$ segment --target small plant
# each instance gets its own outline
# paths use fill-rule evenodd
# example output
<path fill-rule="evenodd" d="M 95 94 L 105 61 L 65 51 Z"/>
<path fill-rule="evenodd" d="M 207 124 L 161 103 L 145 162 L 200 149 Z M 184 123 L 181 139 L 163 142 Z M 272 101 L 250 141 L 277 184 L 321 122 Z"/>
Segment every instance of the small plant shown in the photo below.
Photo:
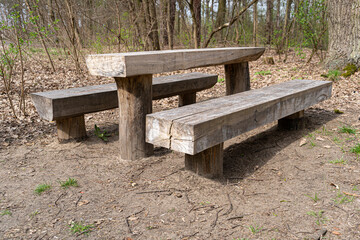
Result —
<path fill-rule="evenodd" d="M 44 192 L 48 190 L 50 190 L 51 186 L 52 185 L 46 184 L 41 184 L 37 186 L 35 190 L 35 193 L 39 195 Z"/>
<path fill-rule="evenodd" d="M 341 133 L 356 134 L 356 129 L 353 128 L 349 126 L 343 126 L 339 128 L 339 132 Z"/>
<path fill-rule="evenodd" d="M 334 81 L 338 81 L 340 76 L 341 76 L 341 71 L 337 70 L 329 70 L 330 71 L 326 74 L 323 74 L 321 75 L 322 77 L 329 78 L 329 80 Z"/>
<path fill-rule="evenodd" d="M 109 134 L 105 131 L 101 132 L 100 128 L 95 124 L 95 130 L 94 132 L 96 136 L 106 142 L 108 141 L 108 137 L 111 135 Z"/>
<path fill-rule="evenodd" d="M 340 144 L 341 142 L 341 141 L 338 137 L 334 137 L 333 140 L 334 142 Z"/>
<path fill-rule="evenodd" d="M 336 164 L 345 164 L 348 162 L 342 158 L 344 157 L 339 158 L 341 159 L 337 159 L 329 161 L 329 163 Z"/>
<path fill-rule="evenodd" d="M 335 203 L 339 204 L 348 203 L 352 202 L 354 199 L 354 197 L 353 196 L 349 196 L 349 197 L 345 195 L 340 192 L 339 191 L 336 197 L 336 199 L 333 199 Z"/>
<path fill-rule="evenodd" d="M 32 218 L 41 213 L 37 210 L 35 211 L 34 212 L 30 214 L 31 219 Z"/>
<path fill-rule="evenodd" d="M 225 79 L 223 78 L 218 78 L 218 81 L 216 82 L 221 83 L 225 82 Z"/>
<path fill-rule="evenodd" d="M 316 143 L 311 140 L 310 141 L 310 145 L 312 148 L 316 146 Z"/>
<path fill-rule="evenodd" d="M 271 71 L 268 70 L 266 71 L 263 70 L 263 71 L 256 72 L 255 75 L 259 75 L 263 76 L 267 75 L 271 75 Z"/>
<path fill-rule="evenodd" d="M 358 185 L 355 185 L 352 189 L 352 191 L 359 191 Z"/>
<path fill-rule="evenodd" d="M 64 182 L 60 182 L 61 186 L 61 187 L 66 188 L 71 187 L 69 186 L 77 187 L 79 186 L 76 179 L 69 178 L 69 179 Z"/>
<path fill-rule="evenodd" d="M 326 222 L 327 220 L 323 215 L 324 211 L 322 210 L 321 210 L 318 212 L 311 211 L 307 212 L 307 215 L 312 216 L 316 218 L 316 224 L 319 225 L 322 223 L 322 224 Z"/>
<path fill-rule="evenodd" d="M 88 234 L 94 226 L 92 224 L 90 225 L 84 225 L 80 222 L 74 222 L 70 225 L 70 229 L 72 233 L 77 233 Z"/>
<path fill-rule="evenodd" d="M 315 202 L 319 201 L 319 199 L 317 193 L 315 193 L 314 197 L 313 197 L 309 195 L 304 195 L 306 196 L 313 200 Z"/>
<path fill-rule="evenodd" d="M 345 112 L 338 110 L 340 109 L 334 109 L 334 113 L 337 114 L 343 114 Z"/>
<path fill-rule="evenodd" d="M 255 234 L 261 231 L 262 227 L 256 226 L 258 225 L 254 226 L 251 226 L 253 225 L 249 226 L 249 230 L 254 234 Z"/>
<path fill-rule="evenodd" d="M 7 208 L 6 210 L 2 211 L 0 215 L 3 216 L 7 215 L 11 216 L 12 215 L 11 210 L 10 212 Z"/>
<path fill-rule="evenodd" d="M 359 143 L 356 145 L 352 148 L 351 148 L 350 152 L 355 153 L 359 155 L 360 155 L 360 143 Z"/>

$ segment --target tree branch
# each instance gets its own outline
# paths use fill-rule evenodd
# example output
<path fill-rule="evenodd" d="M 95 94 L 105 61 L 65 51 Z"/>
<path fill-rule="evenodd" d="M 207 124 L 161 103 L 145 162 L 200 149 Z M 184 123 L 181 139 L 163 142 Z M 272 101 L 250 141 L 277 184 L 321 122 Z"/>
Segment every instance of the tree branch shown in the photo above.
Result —
<path fill-rule="evenodd" d="M 219 32 L 220 31 L 225 28 L 229 27 L 237 21 L 246 11 L 249 8 L 259 0 L 253 0 L 249 5 L 244 8 L 233 18 L 228 22 L 217 28 L 218 29 L 213 30 L 209 37 L 203 46 L 205 48 L 207 47 L 215 33 Z"/>

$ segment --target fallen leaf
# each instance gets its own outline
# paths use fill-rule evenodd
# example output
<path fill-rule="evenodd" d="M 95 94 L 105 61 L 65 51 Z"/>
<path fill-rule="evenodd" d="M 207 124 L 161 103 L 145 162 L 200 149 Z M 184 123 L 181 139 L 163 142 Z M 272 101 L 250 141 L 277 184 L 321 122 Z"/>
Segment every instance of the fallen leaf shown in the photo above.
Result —
<path fill-rule="evenodd" d="M 316 137 L 316 140 L 320 141 L 324 141 L 324 139 L 320 137 Z"/>
<path fill-rule="evenodd" d="M 304 145 L 305 145 L 307 140 L 304 138 L 302 138 L 299 145 L 300 147 Z"/>
<path fill-rule="evenodd" d="M 341 233 L 337 231 L 332 231 L 332 234 L 337 235 L 341 235 Z"/>
<path fill-rule="evenodd" d="M 129 219 L 127 220 L 134 221 L 138 219 L 139 218 L 135 216 L 131 216 L 127 218 Z"/>
<path fill-rule="evenodd" d="M 86 205 L 90 203 L 90 201 L 86 200 L 82 200 L 84 201 L 80 201 L 78 204 L 78 206 Z"/>
<path fill-rule="evenodd" d="M 330 185 L 336 187 L 334 188 L 339 189 L 339 186 L 333 183 L 330 183 Z"/>
<path fill-rule="evenodd" d="M 329 149 L 332 147 L 328 145 L 324 145 L 324 148 Z"/>

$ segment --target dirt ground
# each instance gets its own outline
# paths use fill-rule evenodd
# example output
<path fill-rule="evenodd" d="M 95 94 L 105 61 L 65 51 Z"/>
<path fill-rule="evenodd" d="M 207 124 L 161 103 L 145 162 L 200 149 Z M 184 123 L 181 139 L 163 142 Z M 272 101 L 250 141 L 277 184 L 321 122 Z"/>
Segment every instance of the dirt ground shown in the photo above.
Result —
<path fill-rule="evenodd" d="M 156 147 L 154 156 L 137 161 L 123 161 L 118 156 L 118 141 L 117 110 L 86 115 L 88 139 L 82 142 L 58 143 L 55 131 L 55 124 L 40 119 L 30 101 L 28 105 L 29 116 L 16 120 L 12 118 L 3 91 L 1 95 L 0 164 L 0 239 L 316 239 L 360 239 L 360 155 L 351 152 L 352 148 L 360 143 L 360 73 L 347 78 L 341 77 L 333 83 L 333 94 L 332 98 L 305 111 L 306 129 L 298 131 L 282 131 L 273 123 L 239 136 L 225 143 L 224 178 L 215 180 L 206 179 L 184 170 L 184 158 L 183 154 Z M 265 56 L 274 56 L 275 65 L 263 64 L 263 57 L 250 64 L 252 88 L 258 88 L 297 78 L 325 80 L 320 75 L 325 72 L 317 59 L 308 64 L 294 53 L 290 55 L 287 64 L 283 63 L 271 52 L 267 51 Z M 109 82 L 113 80 L 75 74 L 68 59 L 57 60 L 59 72 L 50 74 L 47 68 L 39 65 L 29 66 L 26 77 L 29 92 L 33 92 Z M 225 95 L 225 84 L 220 81 L 213 88 L 198 94 L 199 101 Z M 176 107 L 177 98 L 153 101 L 154 111 Z M 93 130 L 95 124 L 111 134 L 107 143 L 96 137 Z M 222 66 L 190 70 L 215 73 L 224 78 Z M 70 178 L 76 179 L 79 187 L 62 188 L 60 184 Z M 34 193 L 38 184 L 48 184 L 52 188 L 40 194 Z M 357 134 L 343 133 L 339 129 L 345 126 L 355 130 Z M 73 234 L 74 225 L 89 226 L 89 232 L 84 228 Z M 335 114 L 333 109 L 339 109 L 344 114 Z"/>

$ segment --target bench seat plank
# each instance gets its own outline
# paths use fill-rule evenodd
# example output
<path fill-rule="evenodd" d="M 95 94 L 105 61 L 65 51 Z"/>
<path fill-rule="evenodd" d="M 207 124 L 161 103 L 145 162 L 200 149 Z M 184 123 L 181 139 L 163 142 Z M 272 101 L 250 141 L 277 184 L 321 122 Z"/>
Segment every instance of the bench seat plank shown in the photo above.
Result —
<path fill-rule="evenodd" d="M 331 82 L 325 81 L 301 80 L 294 80 L 263 88 L 244 92 L 191 105 L 147 115 L 146 120 L 146 141 L 150 143 L 192 155 L 196 154 L 245 132 L 249 131 L 263 125 L 285 117 L 307 108 L 326 99 L 330 98 L 331 94 Z"/>
<path fill-rule="evenodd" d="M 193 68 L 218 65 L 222 65 L 246 62 L 256 60 L 262 55 L 266 48 L 256 47 L 232 47 L 230 48 L 217 48 L 195 49 L 166 50 L 160 51 L 133 52 L 127 53 L 98 54 L 88 55 L 86 58 L 86 63 L 89 70 L 92 75 L 112 77 L 126 77 L 138 75 L 142 75 L 168 72 Z"/>
<path fill-rule="evenodd" d="M 117 87 L 115 83 L 107 84 L 60 90 L 36 93 L 31 94 L 32 99 L 37 110 L 40 116 L 44 119 L 51 121 L 63 118 L 101 111 L 118 108 Z M 194 73 L 190 73 L 153 78 L 153 83 L 152 87 L 154 100 L 177 95 L 182 95 L 190 93 L 195 93 L 202 90 L 210 88 L 216 84 L 218 75 L 195 72 Z"/>

